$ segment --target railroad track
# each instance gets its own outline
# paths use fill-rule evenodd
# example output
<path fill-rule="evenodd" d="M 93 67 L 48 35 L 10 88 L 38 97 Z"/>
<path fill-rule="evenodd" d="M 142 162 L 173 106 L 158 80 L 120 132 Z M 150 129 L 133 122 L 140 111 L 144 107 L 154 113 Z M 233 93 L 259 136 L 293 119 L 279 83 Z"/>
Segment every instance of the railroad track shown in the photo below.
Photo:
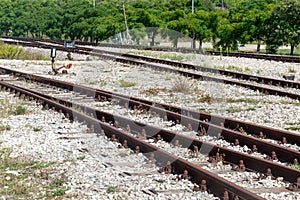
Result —
<path fill-rule="evenodd" d="M 84 46 L 91 46 L 106 47 L 115 48 L 134 49 L 141 50 L 160 51 L 171 52 L 190 53 L 194 53 L 203 54 L 203 51 L 194 49 L 181 48 L 159 47 L 152 47 L 133 45 L 119 45 L 115 44 L 99 43 L 88 42 L 76 41 L 76 44 Z M 205 54 L 214 55 L 219 56 L 220 55 L 224 56 L 237 57 L 260 59 L 284 62 L 300 63 L 300 57 L 298 56 L 290 56 L 278 55 L 262 54 L 254 53 L 232 52 L 227 52 L 209 51 L 205 51 Z M 41 39 L 23 38 L 15 37 L 1 36 L 1 38 L 8 39 L 18 40 L 29 41 L 39 41 L 60 44 L 64 44 L 64 40 L 57 40 Z"/>
<path fill-rule="evenodd" d="M 298 89 L 300 83 L 291 81 L 256 76 L 224 70 L 220 70 L 198 66 L 190 64 L 148 57 L 130 54 L 126 54 L 83 47 L 77 47 L 72 50 L 62 47 L 62 41 L 53 41 L 54 45 L 45 42 L 52 42 L 49 40 L 42 40 L 24 39 L 24 41 L 6 41 L 7 43 L 24 45 L 25 46 L 30 46 L 49 49 L 54 47 L 58 50 L 65 51 L 71 51 L 75 53 L 98 56 L 104 59 L 113 60 L 118 62 L 136 65 L 139 65 L 157 70 L 167 71 L 177 73 L 184 76 L 191 77 L 198 80 L 202 80 L 220 82 L 225 84 L 236 85 L 264 93 L 270 95 L 275 95 L 287 97 L 294 99 L 299 100 L 300 94 Z M 232 79 L 225 78 L 221 76 L 214 76 L 217 75 L 222 75 L 230 77 Z M 162 64 L 166 66 L 157 65 L 157 63 Z M 212 75 L 207 75 L 203 73 L 209 73 Z M 291 88 L 291 90 L 287 90 L 286 88 Z M 173 66 L 172 68 L 167 66 Z"/>
<path fill-rule="evenodd" d="M 210 146 L 211 151 L 209 156 L 214 157 L 216 153 L 225 154 L 226 162 L 237 165 L 242 160 L 246 163 L 247 169 L 260 172 L 265 173 L 268 168 L 270 168 L 274 176 L 280 176 L 292 183 L 298 175 L 299 171 L 267 160 L 255 158 L 246 154 L 239 155 L 239 154 L 232 150 L 216 146 Z M 87 99 L 96 97 L 99 100 L 117 99 L 119 103 L 124 104 L 124 96 L 116 94 L 100 93 L 100 91 L 81 86 L 74 86 L 73 84 L 56 81 L 36 76 L 9 70 L 2 69 L 3 72 L 8 73 L 8 71 L 25 79 L 33 81 L 39 81 L 40 83 L 60 86 L 61 88 L 70 90 L 77 88 L 84 95 L 89 95 Z M 197 146 L 200 150 L 203 146 L 207 146 L 211 145 L 197 139 L 193 139 L 166 131 L 160 130 L 154 128 L 151 130 L 146 132 L 155 132 L 155 135 L 148 135 L 148 137 L 157 137 L 158 133 L 166 141 L 170 142 L 175 137 L 179 138 L 179 142 L 183 147 L 190 148 L 193 152 Z M 216 127 L 212 125 L 205 126 L 205 123 L 201 123 L 201 121 L 192 119 L 192 118 L 184 116 L 179 116 L 181 120 L 180 123 L 188 127 L 194 127 L 203 129 L 204 126 L 206 129 L 213 127 L 215 133 L 221 132 L 222 136 L 228 137 L 226 130 L 222 127 Z M 102 112 L 86 107 L 81 107 L 81 105 L 76 104 L 57 99 L 55 100 L 66 105 L 70 105 L 74 106 L 78 109 L 83 110 L 88 113 L 92 113 L 102 120 L 103 115 L 106 121 L 111 121 L 113 125 L 116 121 L 116 116 L 109 114 L 104 116 Z M 175 114 L 168 111 L 162 111 L 153 107 L 150 108 L 149 104 L 144 104 L 140 102 L 136 102 L 132 100 L 128 101 L 127 99 L 128 106 L 150 110 L 153 112 L 158 113 L 163 112 L 168 118 L 172 118 L 176 122 L 178 119 Z M 117 117 L 118 126 L 126 127 L 130 122 L 121 117 Z M 259 144 L 257 149 L 265 149 L 265 145 Z M 282 155 L 277 153 L 278 159 L 282 160 L 285 159 Z M 132 132 L 139 133 L 142 131 L 131 128 Z M 183 121 L 194 122 L 197 126 L 191 123 L 187 124 Z M 293 152 L 287 152 L 285 147 L 283 155 Z M 250 138 L 250 142 L 256 141 L 256 138 Z M 139 127 L 143 127 L 146 125 L 139 123 Z M 294 156 L 299 156 L 298 152 L 294 152 Z M 281 152 L 278 147 L 275 152 Z M 274 151 L 276 145 L 271 147 Z M 112 138 L 112 133 L 108 135 Z M 238 136 L 234 136 L 235 140 Z M 234 134 L 239 135 L 239 132 Z M 46 95 L 41 95 L 45 97 L 46 99 Z M 32 90 L 31 93 L 35 93 Z M 54 100 L 54 97 L 50 98 Z M 173 107 L 168 109 L 174 109 Z M 254 163 L 253 160 L 257 160 Z"/>

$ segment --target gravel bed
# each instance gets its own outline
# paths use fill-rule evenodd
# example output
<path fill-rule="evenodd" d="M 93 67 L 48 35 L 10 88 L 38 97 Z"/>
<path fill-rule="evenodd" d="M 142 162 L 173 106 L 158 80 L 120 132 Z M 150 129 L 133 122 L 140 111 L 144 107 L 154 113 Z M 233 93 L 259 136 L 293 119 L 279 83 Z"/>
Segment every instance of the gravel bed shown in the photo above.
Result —
<path fill-rule="evenodd" d="M 193 89 L 186 95 L 182 93 L 173 92 L 172 88 L 179 76 L 177 74 L 162 72 L 158 72 L 143 68 L 118 64 L 107 61 L 74 61 L 74 68 L 70 69 L 67 75 L 52 76 L 47 73 L 51 70 L 50 62 L 40 61 L 13 61 L 3 60 L 2 65 L 13 69 L 22 70 L 29 72 L 34 72 L 40 75 L 57 79 L 69 81 L 80 84 L 85 84 L 94 87 L 147 99 L 150 99 L 158 102 L 167 103 L 195 110 L 239 119 L 281 129 L 286 129 L 297 133 L 300 128 L 300 117 L 299 113 L 300 109 L 299 102 L 288 98 L 261 94 L 255 91 L 232 85 L 225 85 L 221 83 L 202 81 L 197 81 L 186 79 L 187 84 Z M 131 87 L 120 87 L 120 80 L 137 83 Z M 65 61 L 58 61 L 58 65 Z"/>
<path fill-rule="evenodd" d="M 272 61 L 264 60 L 260 59 L 244 58 L 233 57 L 221 56 L 205 55 L 195 54 L 186 54 L 175 52 L 161 52 L 151 51 L 131 50 L 111 48 L 99 48 L 110 51 L 114 51 L 124 53 L 130 53 L 143 55 L 153 57 L 158 57 L 168 58 L 175 61 L 188 63 L 193 65 L 206 67 L 219 69 L 231 71 L 237 71 L 243 73 L 274 78 L 285 80 L 282 75 L 284 74 L 290 73 L 295 74 L 296 81 L 300 81 L 300 67 L 299 63 L 288 63 Z"/>
<path fill-rule="evenodd" d="M 146 173 L 140 169 L 146 158 L 139 155 L 131 154 L 123 149 L 110 156 L 111 150 L 117 144 L 109 142 L 104 138 L 86 134 L 86 127 L 79 123 L 67 124 L 63 117 L 51 111 L 39 111 L 44 112 L 47 117 L 43 117 L 36 112 L 36 117 L 29 118 L 31 129 L 21 125 L 0 134 L 1 147 L 11 147 L 16 155 L 26 155 L 30 158 L 42 159 L 47 161 L 54 160 L 62 163 L 56 167 L 60 171 L 68 170 L 65 173 L 70 181 L 66 184 L 72 188 L 67 193 L 78 195 L 79 199 L 114 199 L 121 195 L 127 195 L 129 199 L 158 199 L 177 198 L 196 199 L 213 198 L 208 196 L 204 197 L 196 196 L 204 193 L 197 193 L 192 196 L 187 196 L 192 187 L 191 183 L 173 181 L 174 177 L 160 174 L 147 174 L 158 169 L 147 166 Z M 68 70 L 69 74 L 54 76 L 47 73 L 51 70 L 51 61 L 34 61 L 2 60 L 0 66 L 31 72 L 44 76 L 76 83 L 135 96 L 206 112 L 227 116 L 282 129 L 300 126 L 299 102 L 288 98 L 259 94 L 258 92 L 235 86 L 203 81 L 185 80 L 191 89 L 187 95 L 173 91 L 175 83 L 178 78 L 178 74 L 154 71 L 144 68 L 114 63 L 110 61 L 102 61 L 90 56 L 73 55 L 74 59 L 74 67 Z M 261 75 L 280 78 L 282 73 L 287 73 L 290 66 L 297 71 L 296 78 L 298 74 L 298 65 L 287 63 L 287 64 L 249 59 L 220 57 L 209 56 L 201 61 L 200 55 L 187 55 L 199 62 L 213 64 L 220 67 L 232 65 L 245 66 L 244 70 L 248 71 L 248 69 Z M 159 196 L 145 194 L 142 189 L 151 189 L 151 184 L 161 184 L 152 177 L 157 175 L 177 189 L 181 192 L 159 192 Z M 269 193 L 261 194 L 268 199 L 279 199 L 285 197 L 290 200 L 300 198 L 298 193 L 277 193 L 278 198 Z M 137 169 L 133 167 L 128 168 L 122 167 L 115 177 L 107 174 L 114 173 L 112 169 L 121 168 L 118 164 L 122 163 L 128 159 L 137 165 Z M 61 66 L 65 61 L 65 53 L 58 52 L 57 66 Z M 140 172 L 145 175 L 124 176 L 124 170 L 130 170 Z M 120 80 L 137 83 L 131 87 L 120 87 Z M 58 139 L 66 134 L 79 139 L 66 140 Z M 64 124 L 60 129 L 55 125 L 47 130 L 47 123 Z M 32 128 L 40 126 L 42 134 L 35 132 Z M 107 161 L 117 164 L 107 168 Z M 16 124 L 6 119 L 0 119 L 7 123 Z M 139 181 L 143 178 L 150 177 L 148 181 Z M 28 140 L 24 140 L 23 133 L 27 134 Z M 50 51 L 42 51 L 48 56 Z M 99 152 L 107 152 L 101 157 Z M 22 132 L 18 133 L 17 129 L 21 128 Z M 128 178 L 133 181 L 129 185 Z M 76 159 L 85 156 L 83 160 Z M 112 189 L 112 194 L 106 191 Z M 34 142 L 36 148 L 31 147 Z M 45 141 L 51 140 L 51 144 Z M 19 148 L 24 150 L 18 152 Z M 121 183 L 126 186 L 122 188 Z M 64 134 L 59 134 L 60 130 Z M 28 146 L 28 151 L 24 146 Z M 15 119 L 25 122 L 21 119 Z"/>
<path fill-rule="evenodd" d="M 48 170 L 55 171 L 51 175 L 64 175 L 68 180 L 63 186 L 69 188 L 66 192 L 66 198 L 71 197 L 78 199 L 114 199 L 118 198 L 139 199 L 218 199 L 207 193 L 193 192 L 194 184 L 188 181 L 177 181 L 176 176 L 157 173 L 158 168 L 151 164 L 147 164 L 147 158 L 141 154 L 134 154 L 130 149 L 119 148 L 120 144 L 115 142 L 111 142 L 105 137 L 87 133 L 87 127 L 77 122 L 71 123 L 62 115 L 50 110 L 42 110 L 41 106 L 37 106 L 31 103 L 22 103 L 30 113 L 23 115 L 15 115 L 1 119 L 1 123 L 10 126 L 10 130 L 6 130 L 0 133 L 1 148 L 9 148 L 13 150 L 9 157 L 22 157 L 29 160 L 51 162 L 57 163 Z M 13 96 L 6 93 L 0 92 L 0 97 L 14 105 L 16 100 Z M 157 190 L 157 195 L 147 191 L 152 189 Z M 33 198 L 37 197 L 33 193 Z M 38 131 L 33 128 L 39 128 Z"/>

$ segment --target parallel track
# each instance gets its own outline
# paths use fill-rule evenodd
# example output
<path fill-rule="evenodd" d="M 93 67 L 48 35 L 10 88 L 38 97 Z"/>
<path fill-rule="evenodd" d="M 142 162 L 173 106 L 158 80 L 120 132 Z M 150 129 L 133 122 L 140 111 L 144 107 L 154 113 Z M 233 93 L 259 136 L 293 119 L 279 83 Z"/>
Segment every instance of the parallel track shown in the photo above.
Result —
<path fill-rule="evenodd" d="M 24 89 L 12 85 L 3 81 L 0 81 L 2 91 L 4 89 L 15 93 L 19 96 L 23 98 L 27 98 L 31 100 L 34 100 L 42 104 L 46 109 L 52 109 L 65 114 L 69 119 L 74 120 L 75 116 L 78 121 L 84 122 L 90 127 L 100 128 L 97 130 L 92 130 L 99 134 L 103 129 L 108 137 L 112 137 L 114 133 L 121 142 L 127 139 L 128 145 L 131 149 L 135 149 L 136 146 L 139 146 L 142 152 L 146 154 L 153 152 L 155 155 L 156 160 L 160 163 L 164 164 L 168 161 L 172 161 L 172 165 L 178 173 L 182 173 L 184 170 L 188 170 L 190 175 L 192 176 L 192 181 L 200 185 L 202 180 L 206 180 L 209 191 L 216 196 L 222 198 L 226 190 L 232 197 L 236 196 L 240 199 L 264 199 L 257 195 L 236 185 L 231 183 L 220 177 L 198 166 L 183 159 L 173 155 L 142 140 L 137 138 L 132 135 L 101 121 L 82 112 L 79 112 L 69 107 L 64 105 L 60 102 L 53 101 L 51 96 L 44 95 L 44 97 L 40 96 L 36 92 L 32 93 L 28 89 Z"/>
<path fill-rule="evenodd" d="M 246 145 L 250 147 L 254 144 L 256 144 L 260 152 L 270 155 L 271 151 L 276 151 L 279 160 L 291 163 L 295 158 L 299 160 L 299 152 L 285 148 L 280 147 L 279 145 L 275 145 L 247 135 L 205 122 L 190 117 L 185 115 L 180 115 L 170 111 L 171 110 L 180 108 L 166 107 L 166 105 L 158 105 L 165 107 L 167 110 L 151 106 L 156 104 L 154 102 L 146 101 L 117 94 L 109 93 L 102 91 L 61 81 L 55 81 L 51 79 L 35 76 L 11 70 L 6 70 L 2 69 L 2 72 L 14 74 L 29 81 L 36 81 L 47 85 L 51 85 L 72 91 L 74 88 L 83 95 L 88 95 L 91 99 L 96 98 L 94 101 L 101 99 L 105 99 L 109 100 L 113 99 L 118 101 L 118 104 L 123 105 L 127 103 L 130 108 L 136 107 L 148 110 L 158 113 L 165 114 L 167 118 L 175 121 L 179 119 L 181 124 L 186 126 L 191 125 L 196 132 L 201 128 L 204 128 L 213 134 L 219 133 L 220 132 L 226 141 L 231 142 L 238 138 L 241 142 L 241 145 Z M 295 173 L 286 173 L 281 167 L 286 168 L 281 165 L 279 168 L 275 166 L 271 167 L 277 176 L 283 176 L 287 181 L 293 182 L 297 176 L 299 172 L 298 170 L 294 170 Z M 245 161 L 251 170 L 259 171 L 263 174 L 270 165 L 264 162 L 251 164 L 253 157 L 249 156 Z M 202 142 L 195 139 L 191 143 L 191 138 L 183 138 L 182 145 L 193 149 L 194 145 L 199 147 L 199 150 L 203 144 Z M 224 150 L 221 147 L 219 150 L 229 156 L 228 158 L 228 162 L 237 164 L 239 160 L 243 156 L 234 154 L 230 151 Z M 154 129 L 149 132 L 154 132 L 158 134 L 161 134 L 166 141 L 171 141 L 176 136 L 172 133 L 166 132 L 154 128 Z M 116 121 L 112 115 L 104 117 L 109 121 Z M 96 111 L 91 111 L 88 113 L 95 113 L 99 119 L 103 116 Z M 129 122 L 122 119 L 120 123 L 125 127 Z M 218 148 L 216 147 L 212 147 L 211 155 L 215 154 Z M 284 131 L 280 133 L 287 137 L 291 133 Z M 299 141 L 299 136 L 295 134 L 292 135 Z M 140 127 L 144 127 L 145 125 L 136 122 Z M 81 108 L 86 111 L 90 109 L 87 108 Z M 264 130 L 263 125 L 258 127 Z M 140 132 L 142 130 L 135 130 L 136 132 Z M 202 116 L 199 112 L 197 116 Z M 66 104 L 71 104 L 67 102 L 63 102 Z M 76 107 L 80 107 L 78 104 Z"/>
<path fill-rule="evenodd" d="M 286 80 L 275 79 L 266 77 L 256 76 L 224 70 L 220 70 L 198 66 L 195 66 L 191 64 L 183 63 L 172 61 L 130 54 L 126 54 L 83 47 L 77 47 L 73 49 L 68 49 L 61 46 L 61 41 L 52 41 L 55 45 L 46 44 L 38 40 L 28 39 L 24 39 L 25 43 L 23 40 L 17 42 L 15 41 L 5 41 L 8 43 L 50 49 L 54 47 L 58 50 L 65 51 L 71 51 L 75 53 L 91 55 L 97 56 L 106 59 L 113 60 L 119 62 L 137 65 L 141 65 L 145 67 L 151 68 L 155 70 L 160 70 L 178 73 L 182 75 L 194 78 L 199 80 L 203 80 L 220 82 L 226 84 L 237 85 L 271 95 L 277 95 L 287 97 L 298 100 L 300 99 L 300 93 L 292 93 L 287 91 L 286 92 L 284 88 L 288 87 L 297 89 L 300 88 L 300 83 Z M 218 78 L 216 77 L 197 73 L 200 72 L 198 71 L 225 75 L 233 78 L 240 79 L 248 81 L 253 81 L 261 84 L 253 84 L 250 82 L 242 82 L 237 80 L 231 79 Z M 167 65 L 172 66 L 179 67 L 179 69 L 172 68 L 156 65 L 151 63 L 158 63 Z M 280 86 L 278 89 L 274 88 L 270 88 L 269 85 Z M 195 70 L 191 72 L 184 69 L 190 69 Z"/>
<path fill-rule="evenodd" d="M 76 41 L 76 45 L 105 47 L 116 48 L 135 49 L 140 50 L 161 51 L 173 52 L 188 53 L 194 53 L 203 54 L 203 51 L 194 49 L 181 48 L 159 47 L 140 46 L 136 45 L 119 45 L 115 44 L 99 43 L 88 42 Z M 280 55 L 260 54 L 254 53 L 232 52 L 227 52 L 209 51 L 205 51 L 205 54 L 213 55 L 217 55 L 217 56 L 221 55 L 223 56 L 238 57 L 269 60 L 285 62 L 300 63 L 300 57 L 298 56 L 288 56 Z M 59 44 L 64 44 L 64 40 L 55 40 L 43 39 L 23 38 L 15 37 L 1 36 L 0 38 L 17 40 L 30 41 L 34 41 L 32 40 L 39 41 Z"/>

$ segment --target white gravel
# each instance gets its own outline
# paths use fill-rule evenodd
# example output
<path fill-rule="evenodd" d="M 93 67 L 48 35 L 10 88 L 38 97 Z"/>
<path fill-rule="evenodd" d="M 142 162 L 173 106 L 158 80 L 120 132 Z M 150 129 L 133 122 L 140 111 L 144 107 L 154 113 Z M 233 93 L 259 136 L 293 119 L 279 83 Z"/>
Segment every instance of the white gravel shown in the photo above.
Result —
<path fill-rule="evenodd" d="M 67 193 L 77 194 L 83 199 L 116 199 L 120 195 L 129 199 L 178 199 L 182 198 L 189 199 L 211 199 L 208 194 L 198 193 L 189 193 L 192 187 L 190 183 L 174 181 L 172 176 L 149 173 L 158 170 L 154 167 L 148 166 L 144 168 L 143 164 L 146 158 L 141 155 L 130 154 L 128 150 L 118 149 L 113 155 L 111 149 L 116 147 L 116 143 L 109 142 L 104 138 L 86 133 L 86 127 L 79 123 L 72 123 L 64 122 L 64 117 L 50 111 L 40 111 L 40 107 L 37 108 L 33 106 L 34 114 L 26 115 L 24 119 L 19 116 L 1 119 L 2 124 L 10 124 L 12 128 L 0 134 L 1 147 L 8 147 L 13 149 L 13 156 L 23 155 L 29 158 L 48 161 L 60 161 L 60 165 L 56 166 L 58 170 L 64 171 L 70 181 L 66 184 L 72 188 Z M 187 80 L 192 89 L 188 95 L 172 92 L 172 87 L 178 75 L 164 72 L 155 72 L 151 70 L 138 67 L 116 64 L 109 61 L 100 61 L 90 57 L 88 61 L 73 61 L 74 66 L 67 75 L 59 75 L 54 77 L 47 72 L 51 71 L 51 61 L 34 61 L 2 60 L 0 66 L 31 72 L 48 77 L 83 84 L 87 84 L 94 87 L 158 101 L 194 109 L 241 119 L 278 128 L 288 128 L 292 126 L 300 126 L 299 102 L 287 98 L 264 95 L 241 87 L 225 85 L 221 83 L 199 82 Z M 209 56 L 202 62 L 214 63 L 223 62 L 222 66 L 233 65 L 244 66 L 251 69 L 251 71 L 261 70 L 260 75 L 276 77 L 288 71 L 286 64 L 274 62 L 232 58 L 223 58 Z M 151 189 L 155 185 L 162 189 L 158 196 L 145 194 L 142 189 Z M 300 198 L 298 194 L 290 192 L 277 194 L 278 198 L 296 199 Z M 120 80 L 135 82 L 135 87 L 120 87 Z M 63 65 L 65 54 L 58 52 L 57 66 Z M 129 177 L 124 175 L 123 171 L 139 173 Z M 179 192 L 168 192 L 169 183 Z M 263 196 L 268 199 L 275 199 L 272 194 L 264 193 Z M 85 60 L 85 56 L 73 55 L 74 59 Z M 42 128 L 40 132 L 33 131 L 34 127 Z M 209 102 L 202 102 L 208 94 Z M 61 139 L 61 136 L 72 137 L 72 139 Z M 108 189 L 114 189 L 113 193 L 107 193 Z M 6 98 L 7 94 L 1 93 L 2 98 Z M 77 160 L 80 156 L 84 156 L 84 160 Z M 149 93 L 157 88 L 157 93 Z M 124 162 L 128 163 L 129 167 L 124 167 Z M 113 165 L 107 167 L 107 161 Z M 298 66 L 292 66 L 298 71 Z M 169 182 L 165 185 L 159 185 L 162 183 Z M 194 58 L 200 62 L 202 59 Z M 154 179 L 164 180 L 158 182 Z M 128 183 L 128 178 L 133 181 Z M 49 51 L 44 53 L 48 55 Z M 262 70 L 266 68 L 271 70 Z"/>

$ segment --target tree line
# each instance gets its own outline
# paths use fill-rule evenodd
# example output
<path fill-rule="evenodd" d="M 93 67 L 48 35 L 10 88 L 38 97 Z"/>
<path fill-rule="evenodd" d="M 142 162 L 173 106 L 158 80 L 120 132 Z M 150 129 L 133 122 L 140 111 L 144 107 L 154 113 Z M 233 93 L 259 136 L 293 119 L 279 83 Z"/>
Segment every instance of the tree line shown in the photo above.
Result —
<path fill-rule="evenodd" d="M 290 45 L 292 55 L 296 46 L 300 44 L 300 0 L 194 0 L 194 6 L 190 0 L 76 0 L 0 0 L 0 34 L 23 37 L 77 40 L 99 42 L 126 30 L 126 26 L 134 33 L 130 39 L 137 43 L 146 35 L 153 40 L 149 43 L 154 46 L 154 39 L 160 30 L 174 30 L 199 42 L 199 47 L 193 46 L 202 50 L 202 43 L 208 41 L 213 43 L 215 49 L 222 50 L 237 50 L 238 44 L 257 43 L 257 51 L 260 51 L 260 44 L 266 43 L 268 52 L 275 53 L 280 45 Z M 169 31 L 161 31 L 160 34 L 167 36 L 172 40 L 175 48 L 180 35 Z M 160 27 L 146 32 L 141 31 L 146 27 Z"/>

